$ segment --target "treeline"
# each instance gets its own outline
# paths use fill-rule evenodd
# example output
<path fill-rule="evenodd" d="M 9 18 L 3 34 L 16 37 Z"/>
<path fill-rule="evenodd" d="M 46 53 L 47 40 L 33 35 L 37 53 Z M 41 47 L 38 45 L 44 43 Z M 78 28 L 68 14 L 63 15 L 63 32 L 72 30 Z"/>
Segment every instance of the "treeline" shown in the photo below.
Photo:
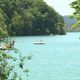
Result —
<path fill-rule="evenodd" d="M 7 30 L 10 36 L 11 35 L 15 35 L 19 36 L 24 35 L 22 36 L 29 35 L 40 35 L 55 34 L 65 34 L 63 27 L 64 27 L 64 21 L 61 15 L 58 14 L 54 9 L 49 6 L 42 0 L 0 0 L 0 34 L 1 34 L 5 33 L 5 35 Z"/>

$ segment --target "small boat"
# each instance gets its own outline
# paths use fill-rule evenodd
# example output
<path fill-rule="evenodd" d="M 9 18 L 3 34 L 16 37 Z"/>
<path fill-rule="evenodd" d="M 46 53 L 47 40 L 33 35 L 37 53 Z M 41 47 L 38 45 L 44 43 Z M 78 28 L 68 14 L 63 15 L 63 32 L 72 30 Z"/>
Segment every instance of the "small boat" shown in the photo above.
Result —
<path fill-rule="evenodd" d="M 32 44 L 39 44 L 37 45 L 45 44 L 45 41 L 44 43 L 41 39 L 41 41 L 37 41 Z"/>
<path fill-rule="evenodd" d="M 46 44 L 43 42 L 34 42 L 34 44 Z"/>

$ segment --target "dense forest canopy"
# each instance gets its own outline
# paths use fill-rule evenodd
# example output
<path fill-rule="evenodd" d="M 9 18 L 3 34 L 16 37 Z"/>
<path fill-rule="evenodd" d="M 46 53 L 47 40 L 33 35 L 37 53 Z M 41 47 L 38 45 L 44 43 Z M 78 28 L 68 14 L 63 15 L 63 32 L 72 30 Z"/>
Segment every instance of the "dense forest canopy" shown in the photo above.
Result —
<path fill-rule="evenodd" d="M 7 29 L 7 30 L 10 36 L 11 35 L 18 35 L 18 36 L 22 35 L 26 36 L 24 35 L 40 35 L 55 34 L 63 34 L 65 33 L 63 28 L 64 26 L 64 22 L 62 16 L 57 13 L 54 9 L 49 6 L 42 0 L 0 0 L 0 34 L 5 32 L 2 32 Z"/>

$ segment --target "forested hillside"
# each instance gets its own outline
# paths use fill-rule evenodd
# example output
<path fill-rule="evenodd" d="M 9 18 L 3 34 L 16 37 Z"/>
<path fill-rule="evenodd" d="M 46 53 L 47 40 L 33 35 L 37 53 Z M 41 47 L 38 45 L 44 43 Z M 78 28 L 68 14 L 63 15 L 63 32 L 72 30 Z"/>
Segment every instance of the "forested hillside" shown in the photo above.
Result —
<path fill-rule="evenodd" d="M 0 0 L 0 29 L 1 33 L 0 31 L 1 35 L 3 33 L 5 33 L 5 31 L 8 31 L 9 35 L 15 35 L 19 36 L 24 35 L 22 36 L 31 35 L 40 35 L 55 34 L 65 34 L 63 27 L 64 27 L 64 21 L 62 16 L 57 13 L 54 9 L 49 6 L 42 0 Z"/>

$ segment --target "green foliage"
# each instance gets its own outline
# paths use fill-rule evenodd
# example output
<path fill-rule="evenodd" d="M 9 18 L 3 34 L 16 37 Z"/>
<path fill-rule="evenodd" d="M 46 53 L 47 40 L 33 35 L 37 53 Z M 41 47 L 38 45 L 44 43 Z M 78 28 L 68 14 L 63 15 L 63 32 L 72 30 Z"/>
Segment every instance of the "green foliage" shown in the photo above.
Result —
<path fill-rule="evenodd" d="M 17 80 L 15 79 L 23 80 L 21 77 L 23 76 L 21 75 L 20 76 L 18 75 L 21 70 L 21 73 L 22 73 L 26 74 L 26 78 L 28 76 L 28 72 L 29 72 L 26 66 L 25 70 L 24 67 L 24 62 L 31 59 L 32 56 L 22 56 L 22 55 L 19 50 L 15 49 L 10 50 L 12 49 L 5 49 L 7 50 L 1 49 L 0 50 L 0 80 Z M 0 43 L 6 44 L 5 43 L 5 42 L 3 39 L 4 42 L 0 41 Z M 17 71 L 15 71 L 15 69 L 19 70 L 19 72 Z M 17 57 L 15 56 L 13 55 L 17 55 Z"/>
<path fill-rule="evenodd" d="M 5 21 L 2 22 L 7 26 L 8 33 L 11 35 L 41 35 L 52 34 L 50 33 L 54 34 L 58 34 L 63 32 L 64 23 L 63 19 L 54 9 L 50 7 L 42 0 L 0 0 L 0 8 L 4 14 L 5 15 L 0 14 L 0 15 L 4 17 Z M 60 22 L 61 24 L 59 25 L 58 23 Z M 58 29 L 56 28 L 59 27 Z"/>
<path fill-rule="evenodd" d="M 0 37 L 3 38 L 7 37 L 8 35 L 8 33 L 6 29 L 7 26 L 5 22 L 5 16 L 1 8 L 0 10 Z"/>
<path fill-rule="evenodd" d="M 1 38 L 5 38 L 9 35 L 8 34 L 7 30 L 5 30 L 2 28 L 0 28 L 0 38 L 3 39 Z"/>
<path fill-rule="evenodd" d="M 70 17 L 77 19 L 77 23 L 72 26 L 72 28 L 79 27 L 80 25 L 80 0 L 77 0 L 73 1 L 70 5 L 73 9 L 74 7 L 74 12 L 72 16 Z"/>

